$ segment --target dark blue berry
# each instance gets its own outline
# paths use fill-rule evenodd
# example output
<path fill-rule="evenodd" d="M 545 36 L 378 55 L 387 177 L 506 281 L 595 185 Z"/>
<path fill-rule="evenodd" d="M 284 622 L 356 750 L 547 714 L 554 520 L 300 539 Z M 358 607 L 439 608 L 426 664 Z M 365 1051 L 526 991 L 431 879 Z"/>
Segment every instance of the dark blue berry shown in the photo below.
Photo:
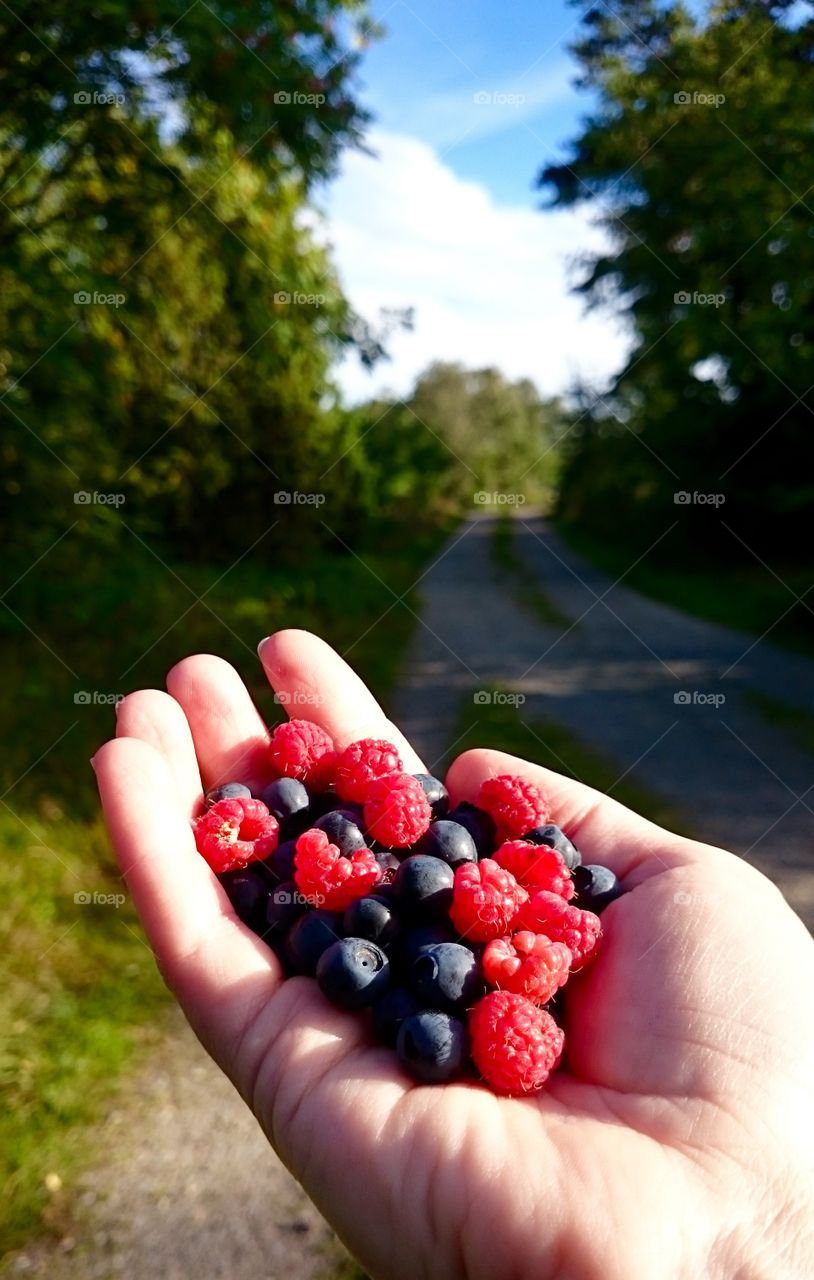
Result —
<path fill-rule="evenodd" d="M 568 868 L 572 870 L 581 864 L 581 854 L 558 825 L 549 824 L 535 828 L 525 834 L 522 838 L 535 844 L 548 846 L 559 852 Z"/>
<path fill-rule="evenodd" d="M 294 870 L 294 861 L 296 849 L 294 840 L 287 840 L 282 843 L 265 859 L 257 863 L 258 870 L 263 874 L 275 885 L 292 879 Z"/>
<path fill-rule="evenodd" d="M 402 862 L 394 880 L 399 906 L 404 914 L 429 918 L 445 918 L 451 903 L 454 875 L 451 867 L 437 858 L 423 855 L 412 855 Z"/>
<path fill-rule="evenodd" d="M 416 846 L 416 851 L 421 854 L 438 858 L 447 863 L 453 870 L 467 862 L 477 862 L 478 858 L 477 848 L 471 834 L 464 826 L 450 819 L 443 819 L 431 823 L 427 831 Z"/>
<path fill-rule="evenodd" d="M 479 963 L 472 951 L 460 944 L 453 942 L 445 942 L 424 949 L 415 960 L 409 975 L 409 986 L 422 1008 L 440 1009 L 460 1015 L 484 994 L 484 986 Z"/>
<path fill-rule="evenodd" d="M 452 810 L 447 815 L 449 819 L 466 828 L 470 833 L 473 839 L 480 857 L 488 856 L 495 850 L 496 836 L 496 830 L 494 822 L 489 814 L 467 801 L 462 801 Z"/>
<path fill-rule="evenodd" d="M 280 777 L 269 784 L 264 789 L 260 798 L 270 811 L 280 822 L 308 808 L 310 801 L 309 794 L 303 783 L 296 779 L 288 777 Z"/>
<path fill-rule="evenodd" d="M 392 904 L 377 893 L 356 899 L 345 911 L 343 919 L 343 933 L 349 936 L 360 937 L 376 942 L 379 946 L 386 948 L 394 941 L 400 932 L 399 923 Z"/>
<path fill-rule="evenodd" d="M 350 810 L 335 809 L 319 818 L 313 823 L 314 827 L 325 832 L 328 836 L 331 843 L 337 847 L 342 855 L 349 856 L 357 850 L 366 847 L 365 838 L 357 820 L 357 816 Z"/>
<path fill-rule="evenodd" d="M 343 932 L 341 914 L 320 909 L 307 911 L 297 919 L 289 931 L 285 941 L 285 955 L 291 970 L 295 973 L 314 976 L 317 964 L 322 954 L 341 937 Z"/>
<path fill-rule="evenodd" d="M 576 866 L 573 877 L 577 892 L 575 903 L 581 908 L 600 914 L 613 901 L 623 894 L 624 890 L 618 878 L 609 868 L 596 864 Z"/>
<path fill-rule="evenodd" d="M 427 799 L 431 807 L 433 820 L 445 817 L 449 809 L 449 797 L 447 789 L 440 780 L 429 774 L 419 773 L 414 775 L 420 783 Z"/>
<path fill-rule="evenodd" d="M 229 799 L 252 799 L 252 793 L 249 787 L 239 782 L 228 782 L 213 788 L 206 792 L 205 799 L 205 806 L 207 810 L 220 800 Z"/>
<path fill-rule="evenodd" d="M 308 904 L 292 879 L 272 887 L 266 907 L 265 925 L 262 931 L 263 937 L 270 941 L 281 942 L 293 923 L 306 909 Z"/>
<path fill-rule="evenodd" d="M 252 929 L 260 929 L 264 925 L 266 908 L 269 895 L 269 886 L 262 875 L 252 868 L 247 868 L 242 870 L 224 873 L 220 876 L 220 880 L 238 917 Z"/>
<path fill-rule="evenodd" d="M 393 852 L 386 850 L 374 850 L 374 857 L 381 869 L 382 875 L 381 887 L 389 887 L 394 880 L 400 865 L 400 860 Z"/>
<path fill-rule="evenodd" d="M 468 1039 L 466 1029 L 462 1023 L 448 1014 L 437 1010 L 423 1010 L 403 1020 L 398 1033 L 397 1050 L 399 1059 L 408 1072 L 421 1082 L 438 1083 L 448 1081 L 461 1073 L 466 1064 L 468 1055 Z"/>
<path fill-rule="evenodd" d="M 449 924 L 434 923 L 419 925 L 404 933 L 397 946 L 396 955 L 398 966 L 405 975 L 409 974 L 416 959 L 423 951 L 440 943 L 456 941 L 456 935 Z"/>
<path fill-rule="evenodd" d="M 420 1009 L 413 996 L 405 988 L 395 987 L 385 993 L 372 1007 L 372 1021 L 374 1033 L 379 1040 L 388 1046 L 395 1047 L 401 1023 Z"/>
<path fill-rule="evenodd" d="M 374 943 L 366 939 L 348 937 L 333 943 L 322 955 L 316 967 L 316 978 L 321 990 L 332 1003 L 344 1009 L 360 1009 L 373 1003 L 383 995 L 389 984 L 389 962 L 383 950 Z"/>

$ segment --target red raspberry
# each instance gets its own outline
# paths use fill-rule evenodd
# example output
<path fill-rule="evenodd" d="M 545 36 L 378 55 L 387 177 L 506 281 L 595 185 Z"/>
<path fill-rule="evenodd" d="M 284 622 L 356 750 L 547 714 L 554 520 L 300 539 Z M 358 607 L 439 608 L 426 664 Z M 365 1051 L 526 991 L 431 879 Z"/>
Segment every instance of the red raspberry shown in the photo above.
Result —
<path fill-rule="evenodd" d="M 546 934 L 551 940 L 564 943 L 572 953 L 572 970 L 579 968 L 596 953 L 602 934 L 600 919 L 593 913 L 568 904 L 560 895 L 545 891 L 536 891 L 522 908 L 517 921 L 520 928 Z"/>
<path fill-rule="evenodd" d="M 373 781 L 393 773 L 401 773 L 403 766 L 397 750 L 393 745 L 383 740 L 367 738 L 352 743 L 341 752 L 337 762 L 335 783 L 337 792 L 343 800 L 364 803 L 367 798 L 368 789 Z"/>
<path fill-rule="evenodd" d="M 305 898 L 314 905 L 333 911 L 344 911 L 356 899 L 369 893 L 380 877 L 380 868 L 372 852 L 365 848 L 357 850 L 350 856 L 343 856 L 338 848 L 330 842 L 328 835 L 319 829 L 309 829 L 296 839 L 294 878 L 298 888 Z"/>
<path fill-rule="evenodd" d="M 476 863 L 468 863 L 461 866 L 455 872 L 450 918 L 458 933 L 474 941 L 485 941 L 507 935 L 521 907 L 528 899 L 528 891 L 518 884 L 513 875 L 489 858 Z"/>
<path fill-rule="evenodd" d="M 370 783 L 367 789 L 364 807 L 364 821 L 367 831 L 384 846 L 395 848 L 406 848 L 413 844 L 428 830 L 432 817 L 431 806 L 419 781 L 411 774 L 397 773 L 382 777 Z"/>
<path fill-rule="evenodd" d="M 498 839 L 502 841 L 519 838 L 536 827 L 546 825 L 552 819 L 549 803 L 539 787 L 519 777 L 511 775 L 502 775 L 486 780 L 481 786 L 476 804 L 490 814 L 496 824 Z"/>
<path fill-rule="evenodd" d="M 213 870 L 218 873 L 238 869 L 255 860 L 267 857 L 278 845 L 279 824 L 261 801 L 252 799 L 225 799 L 215 803 L 212 807 L 198 818 L 194 825 L 195 845 Z"/>
<path fill-rule="evenodd" d="M 307 777 L 308 789 L 314 793 L 326 792 L 333 786 L 335 779 L 336 765 L 340 755 L 334 749 L 323 754 L 309 771 Z"/>
<path fill-rule="evenodd" d="M 276 726 L 273 732 L 269 749 L 271 760 L 278 774 L 309 782 L 314 771 L 327 755 L 334 750 L 332 739 L 319 725 L 303 719 L 292 719 Z"/>
<path fill-rule="evenodd" d="M 472 1009 L 469 1015 L 472 1060 L 484 1079 L 497 1094 L 527 1094 L 540 1089 L 561 1057 L 565 1036 L 550 1014 L 521 995 L 505 991 L 488 992 Z"/>
<path fill-rule="evenodd" d="M 570 872 L 558 851 L 545 845 L 538 845 L 522 840 L 511 840 L 503 843 L 492 856 L 496 862 L 514 875 L 518 882 L 531 889 L 544 889 L 558 894 L 566 900 L 574 896 L 575 888 Z"/>
<path fill-rule="evenodd" d="M 545 1004 L 568 979 L 572 957 L 569 948 L 561 943 L 551 941 L 547 936 L 522 930 L 510 938 L 494 939 L 486 945 L 482 958 L 483 976 L 488 984 L 526 997 L 536 1003 Z"/>

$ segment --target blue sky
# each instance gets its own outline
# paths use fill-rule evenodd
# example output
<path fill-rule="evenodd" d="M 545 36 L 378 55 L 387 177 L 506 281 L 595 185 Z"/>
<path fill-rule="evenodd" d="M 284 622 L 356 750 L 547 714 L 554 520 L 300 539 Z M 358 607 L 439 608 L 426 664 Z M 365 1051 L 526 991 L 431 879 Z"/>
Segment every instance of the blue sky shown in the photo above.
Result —
<path fill-rule="evenodd" d="M 359 97 L 374 115 L 368 141 L 375 158 L 346 151 L 339 177 L 325 194 L 327 232 L 346 292 L 359 311 L 373 320 L 381 307 L 415 307 L 416 331 L 390 339 L 391 360 L 369 375 L 350 359 L 339 370 L 344 394 L 352 401 L 389 391 L 406 397 L 416 376 L 434 359 L 456 360 L 470 367 L 496 366 L 512 377 L 531 377 L 545 394 L 565 392 L 578 380 L 602 387 L 623 361 L 627 341 L 612 317 L 586 313 L 569 288 L 579 274 L 578 257 L 606 244 L 589 210 L 541 212 L 542 195 L 533 185 L 541 166 L 564 155 L 588 107 L 588 98 L 572 86 L 577 67 L 567 48 L 576 34 L 577 10 L 562 0 L 469 1 L 466 5 L 450 0 L 375 0 L 373 14 L 386 28 L 386 36 L 366 49 L 359 72 Z"/>
<path fill-rule="evenodd" d="M 491 0 L 470 0 L 465 4 L 443 0 L 377 0 L 372 13 L 386 27 L 386 38 L 370 46 L 362 66 L 363 97 L 383 130 L 413 135 L 437 149 L 457 175 L 484 183 L 498 200 L 534 203 L 533 181 L 542 163 L 561 154 L 563 142 L 572 136 L 587 99 L 572 88 L 576 65 L 567 48 L 576 33 L 578 10 L 562 0 L 514 0 L 504 5 Z M 512 95 L 519 102 L 475 103 L 476 93 Z"/>

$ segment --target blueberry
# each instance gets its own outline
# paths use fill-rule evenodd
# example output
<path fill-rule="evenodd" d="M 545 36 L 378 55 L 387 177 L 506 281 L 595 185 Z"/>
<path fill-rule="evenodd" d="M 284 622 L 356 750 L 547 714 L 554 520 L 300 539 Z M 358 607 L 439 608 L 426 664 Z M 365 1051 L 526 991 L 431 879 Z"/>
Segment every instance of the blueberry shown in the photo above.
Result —
<path fill-rule="evenodd" d="M 355 937 L 348 937 L 333 943 L 320 957 L 316 970 L 316 977 L 321 990 L 332 1003 L 342 1008 L 352 1010 L 362 1008 L 375 1002 L 387 989 L 389 982 L 389 961 L 381 948 L 369 940 Z"/>
<path fill-rule="evenodd" d="M 382 879 L 377 886 L 377 893 L 383 887 L 390 887 L 398 871 L 400 864 L 400 860 L 395 854 L 388 850 L 374 850 L 374 856 L 376 861 L 380 867 L 382 872 Z"/>
<path fill-rule="evenodd" d="M 535 844 L 548 846 L 559 852 L 568 868 L 572 870 L 581 864 L 581 855 L 574 845 L 557 825 L 551 824 L 535 828 L 525 834 L 522 838 Z"/>
<path fill-rule="evenodd" d="M 426 917 L 442 917 L 446 915 L 451 904 L 454 873 L 449 865 L 437 858 L 423 855 L 411 855 L 401 863 L 395 879 L 398 904 L 404 913 Z"/>
<path fill-rule="evenodd" d="M 420 783 L 427 799 L 431 807 L 433 820 L 445 817 L 449 808 L 449 797 L 447 789 L 440 780 L 429 774 L 419 773 L 414 775 Z"/>
<path fill-rule="evenodd" d="M 374 1033 L 379 1040 L 388 1046 L 395 1047 L 401 1023 L 408 1017 L 418 1012 L 419 1007 L 415 999 L 405 988 L 393 987 L 382 996 L 372 1007 L 372 1021 Z"/>
<path fill-rule="evenodd" d="M 278 884 L 292 879 L 294 870 L 295 840 L 288 840 L 279 844 L 272 854 L 257 863 L 258 870 L 273 884 Z"/>
<path fill-rule="evenodd" d="M 265 924 L 262 932 L 263 938 L 270 942 L 280 942 L 298 916 L 302 915 L 308 905 L 293 880 L 288 880 L 272 888 L 267 902 Z"/>
<path fill-rule="evenodd" d="M 422 1008 L 438 1009 L 460 1015 L 484 994 L 484 985 L 478 961 L 470 949 L 456 942 L 445 942 L 423 949 L 414 962 L 409 975 L 409 986 Z"/>
<path fill-rule="evenodd" d="M 618 878 L 609 868 L 596 864 L 578 865 L 574 871 L 574 882 L 577 890 L 576 903 L 580 908 L 599 914 L 612 902 L 625 892 Z"/>
<path fill-rule="evenodd" d="M 275 780 L 265 787 L 260 798 L 274 816 L 280 821 L 308 808 L 310 801 L 309 793 L 303 783 L 294 778 L 282 777 Z"/>
<path fill-rule="evenodd" d="M 387 948 L 399 934 L 399 924 L 392 904 L 377 894 L 373 894 L 357 899 L 346 910 L 343 919 L 343 931 L 346 935 L 364 938 L 377 943 L 380 947 Z"/>
<path fill-rule="evenodd" d="M 205 793 L 205 806 L 207 810 L 220 800 L 227 799 L 252 799 L 252 793 L 249 787 L 239 782 L 228 782 L 211 789 Z"/>
<path fill-rule="evenodd" d="M 468 1042 L 466 1030 L 463 1024 L 448 1014 L 437 1010 L 424 1010 L 404 1019 L 398 1032 L 397 1051 L 399 1059 L 408 1072 L 420 1081 L 431 1083 L 445 1082 L 460 1074 L 466 1063 L 468 1055 Z"/>
<path fill-rule="evenodd" d="M 421 854 L 439 858 L 454 869 L 467 862 L 476 862 L 478 858 L 477 848 L 470 832 L 460 823 L 447 819 L 432 822 L 427 831 L 416 846 L 416 851 Z"/>
<path fill-rule="evenodd" d="M 251 928 L 257 930 L 263 927 L 269 892 L 269 887 L 261 873 L 252 868 L 248 867 L 242 870 L 221 874 L 220 880 L 238 917 Z"/>
<path fill-rule="evenodd" d="M 317 964 L 322 954 L 342 936 L 342 914 L 319 909 L 306 912 L 297 919 L 289 931 L 285 941 L 286 958 L 293 972 L 314 977 Z"/>
<path fill-rule="evenodd" d="M 495 825 L 489 814 L 467 801 L 463 801 L 447 815 L 449 819 L 466 828 L 470 833 L 473 839 L 480 857 L 488 856 L 495 849 L 496 835 Z"/>
<path fill-rule="evenodd" d="M 357 850 L 366 847 L 365 838 L 357 820 L 357 816 L 350 810 L 335 809 L 317 819 L 313 825 L 327 834 L 330 840 L 344 856 L 349 856 Z"/>
<path fill-rule="evenodd" d="M 400 968 L 406 975 L 410 972 L 417 957 L 426 949 L 441 943 L 456 941 L 456 936 L 449 925 L 436 923 L 419 925 L 404 933 L 398 944 L 397 951 L 397 960 Z"/>

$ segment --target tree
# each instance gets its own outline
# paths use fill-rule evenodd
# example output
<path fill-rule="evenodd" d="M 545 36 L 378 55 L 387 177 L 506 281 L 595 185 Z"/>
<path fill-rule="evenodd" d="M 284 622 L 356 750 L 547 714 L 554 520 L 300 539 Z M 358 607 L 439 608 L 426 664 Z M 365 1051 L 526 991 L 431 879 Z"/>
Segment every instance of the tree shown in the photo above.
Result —
<path fill-rule="evenodd" d="M 624 311 L 634 334 L 633 348 L 609 395 L 597 401 L 571 433 L 561 501 L 562 514 L 619 537 L 619 499 L 625 498 L 625 527 L 656 536 L 681 512 L 673 508 L 674 491 L 724 492 L 727 523 L 755 550 L 795 552 L 814 512 L 814 488 L 808 479 L 813 405 L 807 374 L 813 352 L 814 249 L 808 191 L 812 127 L 809 68 L 814 48 L 814 11 L 784 4 L 715 2 L 699 17 L 680 4 L 643 2 L 587 9 L 577 50 L 583 86 L 592 87 L 599 99 L 565 163 L 548 165 L 539 179 L 558 205 L 592 204 L 611 236 L 612 249 L 595 257 L 580 288 L 590 303 Z M 742 549 L 716 518 L 702 527 L 695 517 L 680 526 L 739 554 Z"/>

